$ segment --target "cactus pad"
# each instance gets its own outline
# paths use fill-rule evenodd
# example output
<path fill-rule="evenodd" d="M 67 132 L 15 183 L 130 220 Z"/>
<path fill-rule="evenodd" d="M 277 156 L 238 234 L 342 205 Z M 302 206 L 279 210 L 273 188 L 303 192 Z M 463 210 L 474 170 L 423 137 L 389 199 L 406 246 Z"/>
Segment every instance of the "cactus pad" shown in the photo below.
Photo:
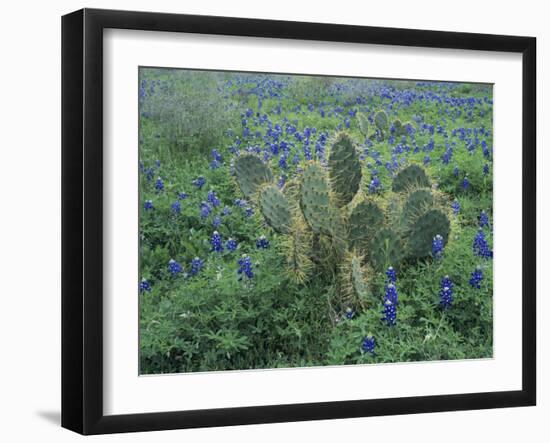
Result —
<path fill-rule="evenodd" d="M 374 234 L 384 222 L 384 214 L 378 205 L 369 201 L 362 200 L 351 210 L 348 221 L 349 229 L 349 241 L 351 249 L 357 249 L 361 251 L 365 251 Z"/>
<path fill-rule="evenodd" d="M 289 231 L 292 219 L 288 201 L 281 191 L 274 185 L 266 185 L 260 192 L 260 196 L 259 201 L 260 209 L 267 223 L 276 231 L 283 234 L 287 234 Z"/>
<path fill-rule="evenodd" d="M 432 249 L 432 244 L 433 238 L 437 235 L 442 235 L 444 244 L 448 243 L 447 242 L 450 230 L 450 222 L 446 215 L 441 211 L 437 209 L 431 209 L 424 214 L 413 224 L 408 240 L 408 247 L 410 255 L 415 258 L 420 258 L 430 256 Z"/>
<path fill-rule="evenodd" d="M 407 198 L 403 207 L 403 222 L 408 226 L 415 222 L 424 212 L 434 204 L 434 198 L 429 190 L 425 189 L 419 189 L 410 193 Z"/>
<path fill-rule="evenodd" d="M 358 120 L 359 128 L 362 134 L 366 137 L 368 136 L 369 128 L 369 123 L 367 118 L 365 114 L 359 112 L 358 116 Z"/>
<path fill-rule="evenodd" d="M 405 251 L 403 243 L 396 232 L 388 228 L 381 228 L 373 237 L 370 242 L 369 254 L 372 265 L 379 271 L 384 269 L 389 266 L 397 268 L 405 255 Z"/>
<path fill-rule="evenodd" d="M 311 258 L 312 252 L 312 237 L 311 232 L 301 217 L 294 217 L 288 236 L 285 236 L 283 243 L 283 248 L 286 258 L 287 266 L 287 270 L 291 279 L 297 283 L 304 283 L 309 278 L 313 265 Z"/>
<path fill-rule="evenodd" d="M 258 157 L 251 155 L 242 155 L 236 159 L 235 164 L 236 180 L 241 190 L 246 197 L 250 199 L 254 199 L 263 185 L 272 181 L 272 175 L 271 171 Z"/>
<path fill-rule="evenodd" d="M 335 204 L 342 206 L 350 202 L 358 191 L 361 180 L 361 167 L 357 153 L 350 137 L 344 133 L 340 133 L 337 137 L 331 148 L 328 163 L 329 173 L 331 188 L 335 195 Z"/>
<path fill-rule="evenodd" d="M 406 167 L 396 174 L 393 180 L 392 189 L 395 192 L 404 192 L 413 187 L 420 187 L 429 188 L 431 185 L 425 171 L 420 165 L 413 164 Z"/>
<path fill-rule="evenodd" d="M 375 114 L 374 120 L 377 127 L 380 131 L 386 131 L 388 127 L 388 119 L 387 115 L 384 111 L 380 111 Z"/>
<path fill-rule="evenodd" d="M 328 216 L 330 203 L 329 192 L 329 187 L 325 172 L 318 163 L 312 163 L 304 170 L 300 190 L 300 207 L 305 219 L 313 231 L 317 233 L 324 232 L 331 232 L 330 221 Z"/>
<path fill-rule="evenodd" d="M 357 256 L 353 254 L 351 261 L 351 285 L 355 296 L 360 299 L 365 299 L 367 294 L 367 288 L 366 277 L 363 267 L 362 269 L 361 259 Z"/>

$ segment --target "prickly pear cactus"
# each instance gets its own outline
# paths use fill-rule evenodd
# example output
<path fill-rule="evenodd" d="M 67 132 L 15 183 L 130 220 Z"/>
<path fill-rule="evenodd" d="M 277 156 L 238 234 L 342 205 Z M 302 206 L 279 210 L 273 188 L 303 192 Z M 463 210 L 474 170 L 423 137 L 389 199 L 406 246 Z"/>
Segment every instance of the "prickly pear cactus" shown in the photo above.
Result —
<path fill-rule="evenodd" d="M 444 244 L 448 243 L 447 242 L 450 230 L 450 222 L 446 215 L 439 209 L 431 209 L 421 216 L 418 219 L 413 225 L 408 238 L 408 248 L 410 256 L 416 258 L 427 257 L 431 255 L 433 238 L 437 235 L 442 235 Z"/>
<path fill-rule="evenodd" d="M 330 186 L 335 196 L 335 203 L 339 206 L 343 206 L 349 203 L 358 191 L 362 175 L 359 157 L 351 139 L 346 133 L 340 133 L 332 145 L 328 161 L 328 165 L 330 181 Z"/>
<path fill-rule="evenodd" d="M 418 189 L 411 192 L 408 196 L 403 207 L 403 221 L 405 225 L 409 227 L 413 223 L 426 211 L 434 205 L 434 198 L 429 189 Z"/>
<path fill-rule="evenodd" d="M 380 208 L 376 203 L 362 199 L 350 211 L 348 222 L 349 238 L 349 245 L 351 250 L 356 249 L 363 252 L 367 251 L 369 242 L 380 227 L 384 222 L 384 214 Z"/>
<path fill-rule="evenodd" d="M 260 192 L 259 201 L 260 209 L 267 223 L 276 231 L 283 234 L 288 234 L 289 232 L 292 221 L 292 217 L 288 200 L 278 188 L 276 185 L 265 185 Z"/>
<path fill-rule="evenodd" d="M 393 123 L 394 135 L 398 137 L 402 136 L 404 134 L 405 130 L 404 126 L 403 125 L 399 119 L 396 119 Z"/>
<path fill-rule="evenodd" d="M 318 163 L 311 163 L 305 170 L 303 174 L 300 191 L 300 207 L 305 219 L 311 228 L 315 233 L 326 233 L 331 231 L 330 221 L 328 216 L 330 207 L 329 187 L 325 172 Z"/>
<path fill-rule="evenodd" d="M 287 268 L 291 280 L 301 284 L 307 281 L 313 268 L 313 263 L 311 259 L 312 251 L 312 234 L 302 217 L 297 215 L 293 220 L 288 233 L 285 237 L 282 244 L 284 253 L 286 258 Z"/>
<path fill-rule="evenodd" d="M 266 184 L 272 181 L 273 177 L 270 169 L 256 156 L 246 154 L 237 158 L 235 162 L 235 170 L 237 183 L 245 196 L 250 199 L 255 199 L 261 187 Z"/>
<path fill-rule="evenodd" d="M 414 188 L 429 188 L 431 185 L 429 180 L 424 170 L 420 165 L 412 164 L 407 166 L 397 173 L 393 180 L 392 189 L 395 192 L 404 192 Z"/>
<path fill-rule="evenodd" d="M 375 269 L 380 271 L 390 266 L 398 268 L 400 263 L 405 257 L 405 248 L 402 240 L 397 232 L 389 228 L 382 228 L 373 237 L 370 242 L 369 254 L 370 260 Z"/>
<path fill-rule="evenodd" d="M 367 116 L 363 113 L 359 113 L 358 116 L 358 120 L 359 128 L 362 134 L 366 137 L 368 137 L 369 133 L 369 122 Z"/>
<path fill-rule="evenodd" d="M 378 111 L 375 115 L 374 119 L 375 123 L 375 124 L 380 131 L 385 132 L 387 131 L 389 123 L 388 124 L 388 119 L 387 114 L 383 111 Z"/>

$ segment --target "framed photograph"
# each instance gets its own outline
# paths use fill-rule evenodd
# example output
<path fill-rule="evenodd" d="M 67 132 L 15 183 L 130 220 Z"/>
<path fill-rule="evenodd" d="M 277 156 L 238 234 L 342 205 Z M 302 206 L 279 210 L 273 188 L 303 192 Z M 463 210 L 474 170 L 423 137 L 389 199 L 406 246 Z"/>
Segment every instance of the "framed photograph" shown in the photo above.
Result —
<path fill-rule="evenodd" d="M 83 434 L 93 434 L 536 405 L 536 149 L 535 38 L 235 18 L 84 9 L 62 17 L 62 426 Z"/>

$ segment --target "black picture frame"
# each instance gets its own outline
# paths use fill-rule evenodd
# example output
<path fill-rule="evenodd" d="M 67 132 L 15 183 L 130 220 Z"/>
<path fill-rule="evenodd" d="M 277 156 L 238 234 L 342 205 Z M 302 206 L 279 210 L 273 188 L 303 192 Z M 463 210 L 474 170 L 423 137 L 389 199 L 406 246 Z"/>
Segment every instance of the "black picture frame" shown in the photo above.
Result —
<path fill-rule="evenodd" d="M 207 16 L 83 9 L 64 16 L 62 20 L 62 426 L 82 434 L 95 434 L 310 420 L 524 406 L 536 405 L 536 38 L 402 29 Z M 505 52 L 522 54 L 523 79 L 522 118 L 522 167 L 523 224 L 522 241 L 522 389 L 515 391 L 444 395 L 231 408 L 105 416 L 103 412 L 102 270 L 103 266 L 103 149 L 102 145 L 103 129 L 103 30 L 108 28 L 309 40 Z"/>

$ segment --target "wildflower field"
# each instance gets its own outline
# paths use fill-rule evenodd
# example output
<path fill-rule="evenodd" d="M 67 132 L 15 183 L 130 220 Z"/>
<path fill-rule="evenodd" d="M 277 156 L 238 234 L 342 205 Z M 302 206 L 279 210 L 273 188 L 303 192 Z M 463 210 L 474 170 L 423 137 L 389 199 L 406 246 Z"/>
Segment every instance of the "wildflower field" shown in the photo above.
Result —
<path fill-rule="evenodd" d="M 156 68 L 139 68 L 140 239 L 140 372 L 144 374 L 485 358 L 492 358 L 493 323 L 492 212 L 493 106 L 492 85 L 479 84 L 200 71 Z"/>

